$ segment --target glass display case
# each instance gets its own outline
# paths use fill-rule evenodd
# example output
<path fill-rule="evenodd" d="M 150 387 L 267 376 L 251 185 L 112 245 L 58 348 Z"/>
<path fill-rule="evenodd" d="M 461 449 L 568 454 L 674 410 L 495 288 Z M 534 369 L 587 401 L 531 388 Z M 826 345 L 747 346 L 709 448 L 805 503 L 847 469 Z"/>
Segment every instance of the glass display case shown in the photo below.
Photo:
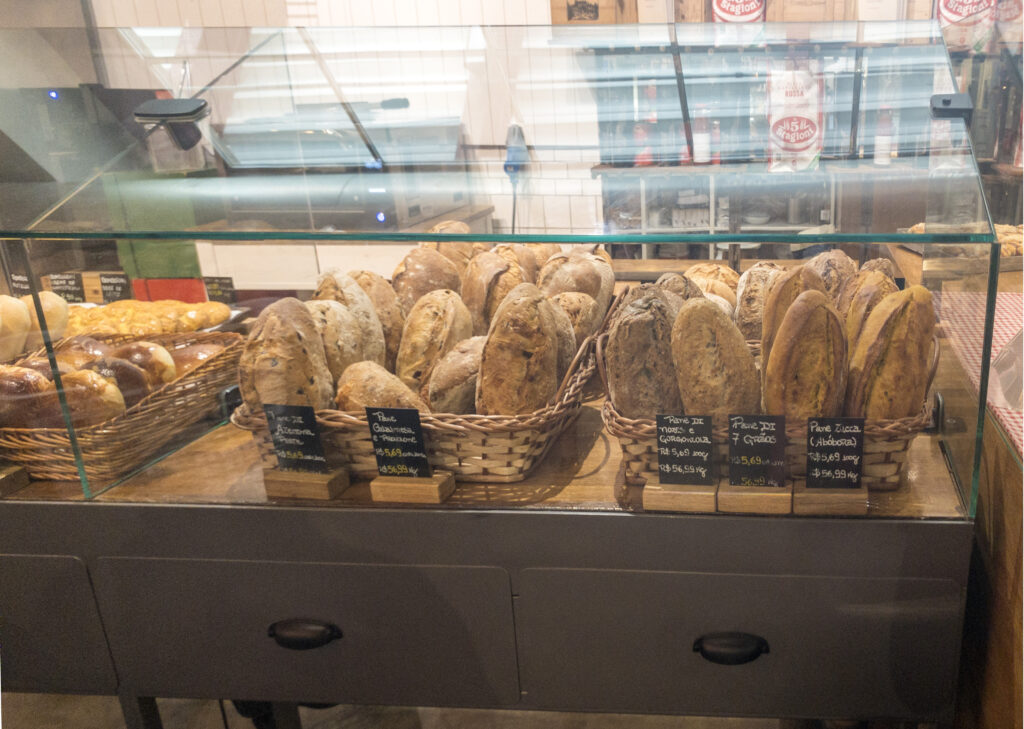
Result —
<path fill-rule="evenodd" d="M 656 510 L 958 520 L 974 517 L 999 255 L 947 50 L 936 22 L 882 23 L 330 29 L 100 28 L 87 48 L 60 30 L 1 31 L 0 45 L 15 48 L 35 73 L 3 84 L 0 238 L 6 298 L 0 325 L 9 345 L 2 385 L 11 396 L 0 431 L 0 457 L 32 480 L 6 489 L 8 499 L 260 504 L 281 502 L 333 507 L 428 500 L 448 509 Z M 454 474 L 454 485 L 424 485 L 426 496 L 372 486 L 385 470 L 363 407 L 410 407 L 419 408 L 425 453 L 436 475 Z M 708 424 L 705 483 L 668 474 L 694 465 L 671 444 L 669 419 L 685 416 Z M 848 456 L 839 445 L 821 445 L 808 418 L 832 418 L 855 431 L 849 481 L 837 487 L 819 466 Z M 743 420 L 779 416 L 774 456 L 735 447 Z M 302 427 L 315 435 L 290 449 L 282 415 L 265 406 L 311 409 Z M 437 385 L 437 366 L 452 349 L 464 353 L 468 369 Z M 624 382 L 668 383 L 633 410 Z M 634 314 L 644 335 L 623 345 Z M 286 466 L 313 458 L 315 476 Z M 453 414 L 447 395 L 459 388 L 463 402 Z M 367 381 L 390 393 L 368 401 Z M 757 393 L 736 400 L 747 380 Z M 784 279 L 792 294 L 773 293 Z"/>

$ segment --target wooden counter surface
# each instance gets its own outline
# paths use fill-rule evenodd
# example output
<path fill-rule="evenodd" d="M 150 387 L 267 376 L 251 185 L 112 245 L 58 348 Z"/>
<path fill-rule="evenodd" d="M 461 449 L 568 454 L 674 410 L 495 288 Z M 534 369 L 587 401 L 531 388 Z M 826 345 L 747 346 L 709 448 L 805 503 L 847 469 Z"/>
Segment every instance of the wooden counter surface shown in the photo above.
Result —
<path fill-rule="evenodd" d="M 458 483 L 455 492 L 443 508 L 505 508 L 514 507 L 602 511 L 640 511 L 641 489 L 625 485 L 619 443 L 603 429 L 599 401 L 585 403 L 575 424 L 556 443 L 545 460 L 527 479 L 516 483 Z M 196 504 L 267 504 L 257 451 L 249 433 L 224 424 L 137 475 L 97 496 L 97 501 Z M 869 508 L 870 516 L 908 518 L 961 518 L 965 515 L 935 438 L 921 434 L 911 446 L 908 486 L 891 493 L 871 493 Z M 75 482 L 34 482 L 10 498 L 31 500 L 82 499 L 81 490 Z M 356 481 L 339 500 L 328 502 L 300 502 L 315 507 L 372 506 L 367 481 Z"/>

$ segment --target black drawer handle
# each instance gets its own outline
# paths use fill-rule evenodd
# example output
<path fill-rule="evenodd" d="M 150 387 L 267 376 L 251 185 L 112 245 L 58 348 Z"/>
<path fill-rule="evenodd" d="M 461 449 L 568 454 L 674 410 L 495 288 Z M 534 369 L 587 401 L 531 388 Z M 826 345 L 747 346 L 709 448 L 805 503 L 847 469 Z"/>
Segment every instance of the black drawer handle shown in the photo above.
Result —
<path fill-rule="evenodd" d="M 769 646 L 766 640 L 760 636 L 739 632 L 723 632 L 703 635 L 693 643 L 693 651 L 698 652 L 708 661 L 723 665 L 740 665 L 753 661 L 762 654 L 769 653 Z"/>
<path fill-rule="evenodd" d="M 281 647 L 293 650 L 307 650 L 321 647 L 333 641 L 342 637 L 342 632 L 337 626 L 327 622 L 309 619 L 286 619 L 274 623 L 269 626 L 267 633 Z"/>

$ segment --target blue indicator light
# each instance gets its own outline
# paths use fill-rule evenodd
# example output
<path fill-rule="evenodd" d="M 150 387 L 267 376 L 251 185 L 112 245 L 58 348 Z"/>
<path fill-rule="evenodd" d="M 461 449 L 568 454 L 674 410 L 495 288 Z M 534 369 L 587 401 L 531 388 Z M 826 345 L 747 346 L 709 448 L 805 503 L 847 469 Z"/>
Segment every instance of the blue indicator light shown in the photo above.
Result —
<path fill-rule="evenodd" d="M 55 90 L 49 90 L 47 95 L 50 99 L 54 100 L 58 100 L 59 98 L 59 92 Z"/>
<path fill-rule="evenodd" d="M 386 221 L 386 217 L 384 212 L 381 211 L 376 214 L 376 218 L 378 222 L 383 223 Z"/>

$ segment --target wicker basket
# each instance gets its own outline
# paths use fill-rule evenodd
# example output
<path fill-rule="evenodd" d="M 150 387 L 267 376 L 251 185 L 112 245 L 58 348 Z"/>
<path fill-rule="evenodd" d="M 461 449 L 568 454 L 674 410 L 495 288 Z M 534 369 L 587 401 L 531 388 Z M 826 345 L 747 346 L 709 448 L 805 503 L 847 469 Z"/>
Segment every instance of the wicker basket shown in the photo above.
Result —
<path fill-rule="evenodd" d="M 465 481 L 509 483 L 522 480 L 540 462 L 551 446 L 578 415 L 584 388 L 594 371 L 593 337 L 589 337 L 581 346 L 566 374 L 552 404 L 532 413 L 514 416 L 489 415 L 421 414 L 425 448 L 432 467 L 453 472 L 457 480 Z M 368 478 L 378 475 L 366 413 L 320 410 L 316 414 L 328 460 L 338 465 L 347 465 L 352 476 Z M 236 426 L 252 432 L 265 468 L 275 468 L 277 463 L 264 414 L 252 414 L 244 404 L 233 413 L 231 420 Z"/>
<path fill-rule="evenodd" d="M 862 482 L 869 490 L 888 491 L 897 489 L 905 477 L 905 466 L 908 449 L 913 438 L 927 426 L 931 415 L 926 408 L 917 416 L 893 420 L 877 419 L 865 420 Z M 602 418 L 608 432 L 619 440 L 623 455 L 626 482 L 632 485 L 641 485 L 658 474 L 656 435 L 656 421 L 647 419 L 634 420 L 622 416 L 611 401 L 603 359 L 606 331 L 596 341 L 597 366 L 606 390 L 606 400 L 602 408 Z M 786 423 L 787 442 L 786 451 L 787 474 L 791 477 L 804 479 L 806 472 L 807 435 L 806 423 Z M 712 439 L 714 447 L 714 458 L 720 478 L 728 477 L 728 423 L 713 423 Z M 929 378 L 929 387 L 938 365 L 938 347 L 936 342 Z M 757 362 L 760 356 L 760 342 L 747 341 Z"/>
<path fill-rule="evenodd" d="M 218 397 L 222 390 L 236 382 L 242 339 L 236 333 L 194 332 L 181 334 L 149 336 L 145 339 L 173 350 L 199 343 L 223 344 L 226 348 L 176 380 L 161 387 L 127 410 L 125 414 L 103 423 L 74 429 L 87 479 L 97 483 L 109 483 L 142 465 L 165 445 L 218 407 Z M 24 466 L 33 479 L 79 480 L 80 476 L 67 431 L 63 428 L 41 429 L 0 428 L 0 458 Z M 95 335 L 95 339 L 113 345 L 139 340 L 135 335 Z"/>

